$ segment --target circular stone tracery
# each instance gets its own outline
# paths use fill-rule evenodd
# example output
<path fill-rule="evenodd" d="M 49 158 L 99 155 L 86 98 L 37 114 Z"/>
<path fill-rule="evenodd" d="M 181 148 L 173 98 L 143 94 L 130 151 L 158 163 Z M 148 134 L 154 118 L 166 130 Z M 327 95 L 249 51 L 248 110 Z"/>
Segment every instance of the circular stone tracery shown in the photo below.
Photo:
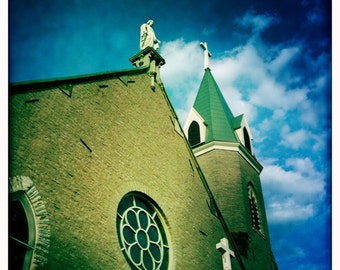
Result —
<path fill-rule="evenodd" d="M 125 196 L 121 201 L 118 207 L 117 220 L 117 227 L 120 245 L 122 250 L 130 265 L 133 269 L 150 270 L 167 269 L 169 248 L 168 249 L 167 241 L 163 227 L 161 223 L 160 218 L 156 209 L 149 201 L 146 201 L 144 197 L 135 194 L 133 195 Z"/>

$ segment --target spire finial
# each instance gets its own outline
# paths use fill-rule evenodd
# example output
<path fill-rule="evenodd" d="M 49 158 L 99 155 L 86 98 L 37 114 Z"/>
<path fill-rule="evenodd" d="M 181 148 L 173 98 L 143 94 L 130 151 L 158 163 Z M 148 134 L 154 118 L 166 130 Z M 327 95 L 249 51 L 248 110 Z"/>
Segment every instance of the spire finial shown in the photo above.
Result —
<path fill-rule="evenodd" d="M 208 47 L 207 42 L 200 42 L 200 45 L 204 51 L 204 69 L 210 68 L 209 63 L 209 57 L 213 56 L 212 55 L 208 49 Z"/>

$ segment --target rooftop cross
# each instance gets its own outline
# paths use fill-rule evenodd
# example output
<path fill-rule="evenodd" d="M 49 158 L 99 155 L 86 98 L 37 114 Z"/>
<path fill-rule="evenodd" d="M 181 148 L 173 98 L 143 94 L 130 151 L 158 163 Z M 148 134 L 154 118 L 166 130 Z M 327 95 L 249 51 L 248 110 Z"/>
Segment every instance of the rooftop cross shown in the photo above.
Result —
<path fill-rule="evenodd" d="M 204 52 L 204 69 L 210 68 L 209 65 L 209 57 L 210 57 L 213 55 L 209 52 L 208 47 L 208 46 L 206 42 L 200 42 L 200 46 L 203 48 Z"/>
<path fill-rule="evenodd" d="M 228 241 L 226 238 L 222 238 L 220 242 L 216 244 L 216 249 L 222 252 L 223 270 L 231 270 L 231 263 L 230 256 L 235 257 L 235 255 L 233 251 L 229 249 L 229 246 Z"/>

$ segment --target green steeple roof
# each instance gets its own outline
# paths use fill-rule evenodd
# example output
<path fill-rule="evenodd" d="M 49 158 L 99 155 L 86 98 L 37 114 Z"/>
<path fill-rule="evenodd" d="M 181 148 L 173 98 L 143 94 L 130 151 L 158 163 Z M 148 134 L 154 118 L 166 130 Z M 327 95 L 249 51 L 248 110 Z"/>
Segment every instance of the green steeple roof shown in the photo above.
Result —
<path fill-rule="evenodd" d="M 206 68 L 194 105 L 195 110 L 199 113 L 204 120 L 207 125 L 207 129 L 205 141 L 206 143 L 212 141 L 221 141 L 236 142 L 238 141 L 235 134 L 232 121 L 234 117 L 221 92 L 214 78 L 213 77 L 209 68 Z"/>

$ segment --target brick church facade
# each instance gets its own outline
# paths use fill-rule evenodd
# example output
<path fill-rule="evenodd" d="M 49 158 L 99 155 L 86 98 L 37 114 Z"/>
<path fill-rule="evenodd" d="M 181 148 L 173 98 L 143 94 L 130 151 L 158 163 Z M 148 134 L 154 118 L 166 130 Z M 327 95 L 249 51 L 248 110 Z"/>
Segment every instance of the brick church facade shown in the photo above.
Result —
<path fill-rule="evenodd" d="M 252 153 L 250 130 L 245 117 L 231 117 L 227 128 L 213 118 L 227 109 L 210 72 L 207 68 L 191 115 L 186 126 L 182 129 L 159 75 L 159 70 L 165 61 L 153 48 L 147 47 L 129 60 L 136 66 L 132 69 L 59 79 L 11 84 L 9 88 L 9 114 L 9 266 L 15 269 L 223 269 L 223 265 L 232 269 L 277 269 L 271 249 L 259 175 L 262 168 Z M 212 101 L 223 104 L 221 108 L 208 112 L 200 96 L 212 95 Z M 231 137 L 223 137 L 226 131 Z M 249 138 L 242 136 L 247 132 Z"/>

